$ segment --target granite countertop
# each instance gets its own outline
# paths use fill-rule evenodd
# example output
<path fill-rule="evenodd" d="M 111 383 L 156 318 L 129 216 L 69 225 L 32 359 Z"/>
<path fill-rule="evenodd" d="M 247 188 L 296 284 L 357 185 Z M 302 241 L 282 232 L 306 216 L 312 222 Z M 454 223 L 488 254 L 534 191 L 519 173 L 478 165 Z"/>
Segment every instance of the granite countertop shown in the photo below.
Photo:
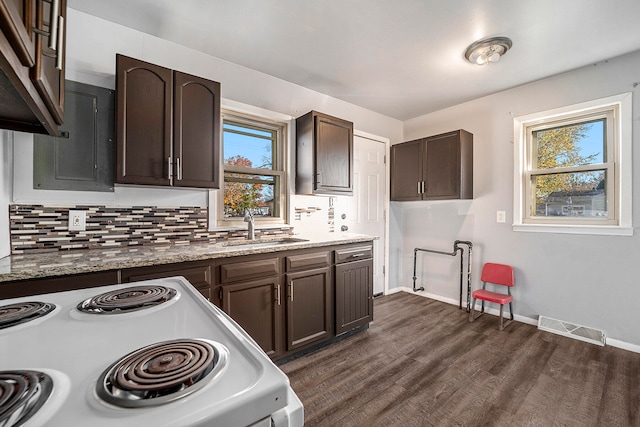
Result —
<path fill-rule="evenodd" d="M 91 249 L 63 251 L 35 254 L 13 255 L 0 259 L 0 282 L 58 276 L 174 263 L 274 252 L 296 249 L 301 249 L 371 241 L 376 240 L 376 236 L 348 233 L 327 233 L 320 235 L 299 235 L 287 236 L 274 239 L 262 239 L 253 241 L 235 240 L 218 243 L 189 243 L 185 244 L 125 247 L 106 249 Z"/>

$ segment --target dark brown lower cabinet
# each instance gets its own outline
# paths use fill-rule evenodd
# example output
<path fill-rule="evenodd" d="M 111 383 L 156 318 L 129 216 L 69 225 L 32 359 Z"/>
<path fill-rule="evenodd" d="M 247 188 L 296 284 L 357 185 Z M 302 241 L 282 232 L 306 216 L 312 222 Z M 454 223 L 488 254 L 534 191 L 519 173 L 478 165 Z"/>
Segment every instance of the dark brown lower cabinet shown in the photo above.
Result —
<path fill-rule="evenodd" d="M 245 330 L 270 357 L 274 357 L 282 353 L 281 345 L 282 339 L 282 315 L 279 277 L 269 277 L 236 284 L 222 286 L 222 308 L 228 314 Z"/>
<path fill-rule="evenodd" d="M 344 333 L 361 326 L 368 324 L 373 319 L 373 263 L 372 259 L 362 260 L 336 265 L 335 269 L 336 315 L 336 335 Z"/>
<path fill-rule="evenodd" d="M 258 254 L 208 260 L 174 263 L 74 275 L 9 282 L 0 285 L 0 299 L 71 290 L 106 285 L 183 276 L 212 303 L 221 308 L 245 330 L 272 359 L 277 360 L 325 343 L 341 334 L 365 325 L 372 320 L 373 307 L 372 294 L 373 273 L 372 244 L 353 244 L 328 247 L 291 250 L 280 253 Z"/>
<path fill-rule="evenodd" d="M 287 351 L 295 350 L 314 343 L 321 342 L 333 336 L 333 297 L 331 276 L 329 267 L 286 274 L 287 342 Z"/>
<path fill-rule="evenodd" d="M 217 261 L 215 272 L 216 276 L 214 297 L 218 296 L 219 306 L 248 333 L 265 352 L 273 359 L 280 357 L 284 352 L 284 317 L 281 284 L 282 277 L 281 258 L 270 254 L 265 255 L 256 255 L 240 256 Z"/>

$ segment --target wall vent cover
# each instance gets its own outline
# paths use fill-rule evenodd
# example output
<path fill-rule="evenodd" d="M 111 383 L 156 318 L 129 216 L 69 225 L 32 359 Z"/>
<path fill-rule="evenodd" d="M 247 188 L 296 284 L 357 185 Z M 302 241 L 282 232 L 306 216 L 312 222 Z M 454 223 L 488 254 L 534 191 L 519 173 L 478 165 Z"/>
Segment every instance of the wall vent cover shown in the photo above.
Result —
<path fill-rule="evenodd" d="M 602 346 L 605 346 L 606 340 L 606 336 L 604 331 L 559 320 L 543 316 L 539 316 L 538 325 L 538 329 L 587 342 Z"/>

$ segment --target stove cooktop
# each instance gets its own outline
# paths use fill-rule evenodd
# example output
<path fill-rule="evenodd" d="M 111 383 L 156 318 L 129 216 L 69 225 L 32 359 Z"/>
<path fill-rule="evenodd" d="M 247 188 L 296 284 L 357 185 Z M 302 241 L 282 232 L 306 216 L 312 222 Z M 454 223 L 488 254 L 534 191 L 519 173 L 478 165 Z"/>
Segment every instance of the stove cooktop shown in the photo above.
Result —
<path fill-rule="evenodd" d="M 0 371 L 24 370 L 49 373 L 53 376 L 52 399 L 56 404 L 46 405 L 32 417 L 29 425 L 77 425 L 80 419 L 83 425 L 121 427 L 147 425 L 162 426 L 251 425 L 279 411 L 289 404 L 301 406 L 286 377 L 257 346 L 227 315 L 204 299 L 183 277 L 135 283 L 165 290 L 172 296 L 165 302 L 134 310 L 101 315 L 79 310 L 79 306 L 99 295 L 132 295 L 137 299 L 139 290 L 131 291 L 131 285 L 117 285 L 51 294 L 39 295 L 36 299 L 55 306 L 56 310 L 36 320 L 0 330 Z M 143 369 L 133 372 L 149 383 L 149 372 L 173 383 L 173 392 L 140 391 L 137 384 L 125 384 L 123 393 L 112 380 L 121 375 L 120 362 L 138 360 L 147 357 Z M 187 373 L 187 380 L 174 378 L 177 371 L 183 374 L 194 367 L 189 352 L 200 352 L 202 348 L 213 349 L 212 356 L 205 355 L 204 360 L 215 359 L 213 366 L 202 368 L 198 365 L 195 373 Z M 0 306 L 33 301 L 34 297 L 1 301 Z M 158 356 L 156 346 L 167 343 L 178 346 Z M 151 350 L 152 356 L 137 354 Z M 300 408 L 298 425 L 302 424 Z M 152 403 L 138 403 L 145 399 Z"/>

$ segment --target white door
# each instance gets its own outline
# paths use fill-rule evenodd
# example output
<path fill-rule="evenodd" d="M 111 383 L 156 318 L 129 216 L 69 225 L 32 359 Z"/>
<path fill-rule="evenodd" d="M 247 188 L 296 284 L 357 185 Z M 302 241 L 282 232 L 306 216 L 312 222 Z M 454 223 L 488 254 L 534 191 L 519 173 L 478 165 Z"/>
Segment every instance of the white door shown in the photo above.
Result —
<path fill-rule="evenodd" d="M 377 236 L 379 239 L 374 241 L 374 295 L 384 293 L 384 276 L 385 244 L 386 240 L 385 231 L 385 219 L 384 215 L 386 182 L 385 157 L 386 148 L 385 143 L 360 136 L 354 134 L 354 197 L 348 197 L 347 207 L 344 219 L 337 218 L 342 224 L 347 226 L 349 232 L 359 233 Z"/>

